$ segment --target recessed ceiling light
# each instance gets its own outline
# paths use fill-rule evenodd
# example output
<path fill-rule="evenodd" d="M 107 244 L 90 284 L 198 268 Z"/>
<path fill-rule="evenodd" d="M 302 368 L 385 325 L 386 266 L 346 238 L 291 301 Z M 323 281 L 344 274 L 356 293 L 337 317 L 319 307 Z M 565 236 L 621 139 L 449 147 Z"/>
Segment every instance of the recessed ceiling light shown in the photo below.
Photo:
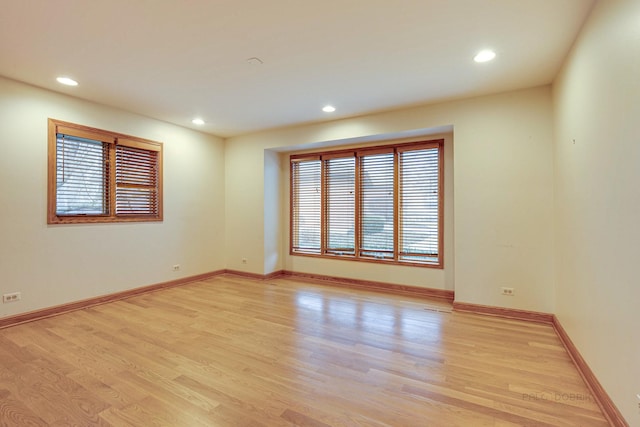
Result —
<path fill-rule="evenodd" d="M 69 86 L 77 86 L 78 84 L 78 82 L 68 77 L 57 77 L 56 81 L 57 80 L 60 83 Z"/>
<path fill-rule="evenodd" d="M 327 105 L 322 108 L 322 111 L 329 113 L 333 112 L 337 109 L 336 108 L 330 105 Z"/>
<path fill-rule="evenodd" d="M 490 50 L 482 50 L 474 57 L 474 61 L 480 63 L 487 62 L 492 60 L 496 57 L 496 53 L 494 51 Z"/>
<path fill-rule="evenodd" d="M 200 125 L 204 125 L 205 123 L 205 121 L 203 119 L 199 118 L 194 118 L 192 121 L 193 124 Z"/>

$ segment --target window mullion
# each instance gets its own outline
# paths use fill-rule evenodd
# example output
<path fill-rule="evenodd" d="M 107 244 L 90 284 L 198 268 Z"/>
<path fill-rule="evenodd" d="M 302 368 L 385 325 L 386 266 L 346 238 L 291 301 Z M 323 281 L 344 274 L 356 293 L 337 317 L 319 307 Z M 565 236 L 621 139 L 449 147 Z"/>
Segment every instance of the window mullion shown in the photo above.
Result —
<path fill-rule="evenodd" d="M 295 234 L 298 229 L 297 218 L 297 214 L 295 217 L 293 213 L 297 213 L 298 208 L 297 203 L 297 192 L 295 175 L 297 166 L 292 162 L 290 162 L 289 187 L 290 187 L 289 210 L 289 248 L 292 254 L 295 249 L 297 242 Z"/>
<path fill-rule="evenodd" d="M 112 143 L 107 144 L 108 150 L 107 170 L 108 172 L 108 191 L 107 191 L 109 202 L 109 217 L 115 217 L 116 213 L 116 198 L 115 194 L 116 190 L 116 162 L 115 143 Z"/>
<path fill-rule="evenodd" d="M 399 261 L 399 229 L 400 225 L 399 221 L 400 215 L 400 198 L 399 161 L 399 155 L 397 151 L 398 150 L 394 150 L 394 179 L 393 198 L 394 208 L 393 231 L 393 257 L 394 261 Z"/>
<path fill-rule="evenodd" d="M 443 266 L 444 227 L 444 183 L 443 179 L 444 161 L 444 147 L 441 142 L 438 147 L 438 168 L 437 172 L 438 180 L 438 220 L 437 218 L 438 226 L 438 265 Z"/>
<path fill-rule="evenodd" d="M 320 215 L 321 229 L 321 248 L 320 253 L 324 256 L 327 252 L 327 237 L 328 227 L 326 222 L 327 220 L 326 209 L 327 203 L 326 199 L 327 195 L 327 181 L 325 176 L 326 172 L 326 160 L 321 160 L 321 172 L 320 176 L 321 182 L 320 188 L 321 209 Z"/>
<path fill-rule="evenodd" d="M 360 240 L 361 232 L 361 176 L 360 177 L 361 167 L 360 156 L 355 156 L 355 184 L 354 188 L 355 204 L 354 208 L 355 212 L 354 225 L 354 255 L 356 258 L 360 258 L 360 252 L 361 244 Z"/>

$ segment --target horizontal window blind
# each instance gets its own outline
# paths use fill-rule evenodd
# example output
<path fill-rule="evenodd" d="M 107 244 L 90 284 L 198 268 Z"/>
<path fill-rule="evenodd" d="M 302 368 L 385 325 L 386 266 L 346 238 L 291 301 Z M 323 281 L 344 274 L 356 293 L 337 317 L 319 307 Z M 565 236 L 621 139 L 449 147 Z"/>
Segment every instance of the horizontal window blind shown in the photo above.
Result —
<path fill-rule="evenodd" d="M 354 260 L 442 267 L 442 208 L 443 140 L 435 140 L 299 155 L 291 155 L 291 254 L 338 257 Z"/>
<path fill-rule="evenodd" d="M 61 134 L 56 134 L 56 202 L 55 211 L 57 215 L 105 215 L 109 213 L 109 181 L 108 144 L 98 141 Z"/>
<path fill-rule="evenodd" d="M 319 254 L 321 250 L 321 160 L 316 160 L 293 162 L 291 170 L 292 212 L 292 224 L 291 228 L 292 250 L 299 252 L 315 253 Z"/>
<path fill-rule="evenodd" d="M 360 252 L 361 256 L 385 259 L 394 257 L 394 152 L 369 155 L 360 156 L 360 217 L 361 221 L 360 236 Z"/>
<path fill-rule="evenodd" d="M 439 247 L 439 202 L 440 198 L 439 189 L 439 156 L 437 147 L 427 149 L 409 150 L 399 153 L 399 177 L 400 182 L 399 191 L 400 212 L 399 237 L 399 255 L 401 260 L 420 261 L 437 260 Z"/>
<path fill-rule="evenodd" d="M 325 203 L 326 231 L 326 252 L 338 254 L 355 254 L 355 156 L 347 157 L 332 158 L 325 161 L 325 171 L 326 193 Z"/>
<path fill-rule="evenodd" d="M 158 215 L 158 196 L 157 192 L 158 180 L 157 160 L 158 152 L 126 146 L 116 145 L 116 215 Z"/>

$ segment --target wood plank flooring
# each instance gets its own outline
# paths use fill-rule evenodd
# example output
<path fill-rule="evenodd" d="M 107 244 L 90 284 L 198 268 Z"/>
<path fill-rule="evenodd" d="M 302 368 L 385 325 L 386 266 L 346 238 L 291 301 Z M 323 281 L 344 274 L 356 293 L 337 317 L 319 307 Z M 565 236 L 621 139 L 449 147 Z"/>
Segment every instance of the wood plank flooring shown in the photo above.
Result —
<path fill-rule="evenodd" d="M 286 279 L 259 281 L 227 275 L 0 330 L 0 426 L 457 426 L 601 426 L 608 425 L 551 326 L 453 312 L 447 303 L 351 290 Z"/>

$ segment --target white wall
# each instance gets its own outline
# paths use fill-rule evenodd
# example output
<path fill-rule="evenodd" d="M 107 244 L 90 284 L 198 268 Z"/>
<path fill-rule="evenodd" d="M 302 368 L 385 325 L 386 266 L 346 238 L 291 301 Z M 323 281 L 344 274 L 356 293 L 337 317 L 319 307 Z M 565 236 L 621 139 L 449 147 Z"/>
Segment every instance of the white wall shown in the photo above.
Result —
<path fill-rule="evenodd" d="M 640 3 L 636 0 L 599 1 L 582 31 L 554 86 L 556 156 L 557 302 L 557 316 L 591 368 L 631 425 L 640 426 L 636 394 L 640 393 L 640 290 L 637 267 L 640 256 L 640 148 L 638 121 L 640 114 Z"/>
<path fill-rule="evenodd" d="M 0 317 L 34 310 L 225 268 L 224 245 L 224 145 L 221 139 L 151 119 L 0 78 L 0 238 L 0 293 L 21 292 L 23 301 L 0 305 Z M 47 118 L 57 119 L 164 142 L 164 221 L 157 223 L 141 223 L 62 225 L 47 225 Z M 171 271 L 174 264 L 181 264 L 180 272 Z"/>
<path fill-rule="evenodd" d="M 553 236 L 552 224 L 553 176 L 551 94 L 549 86 L 532 89 L 305 126 L 273 130 L 227 139 L 226 144 L 226 197 L 227 267 L 265 275 L 265 258 L 275 255 L 285 258 L 280 265 L 312 273 L 405 283 L 444 289 L 450 287 L 454 277 L 456 297 L 459 301 L 548 312 L 554 311 Z M 281 180 L 286 179 L 283 166 L 265 162 L 265 150 L 292 151 L 299 149 L 427 134 L 452 125 L 454 138 L 453 169 L 455 183 L 453 202 L 455 236 L 453 254 L 446 255 L 444 271 L 413 267 L 379 266 L 375 264 L 293 257 L 288 257 L 288 239 L 281 239 L 280 249 L 265 255 L 265 209 L 275 213 L 271 200 L 265 200 L 265 186 L 271 187 L 277 169 Z M 500 286 L 511 286 L 517 290 L 514 297 L 500 296 Z M 281 215 L 288 215 L 288 209 L 281 208 Z M 241 264 L 241 258 L 248 258 L 248 265 Z"/>

